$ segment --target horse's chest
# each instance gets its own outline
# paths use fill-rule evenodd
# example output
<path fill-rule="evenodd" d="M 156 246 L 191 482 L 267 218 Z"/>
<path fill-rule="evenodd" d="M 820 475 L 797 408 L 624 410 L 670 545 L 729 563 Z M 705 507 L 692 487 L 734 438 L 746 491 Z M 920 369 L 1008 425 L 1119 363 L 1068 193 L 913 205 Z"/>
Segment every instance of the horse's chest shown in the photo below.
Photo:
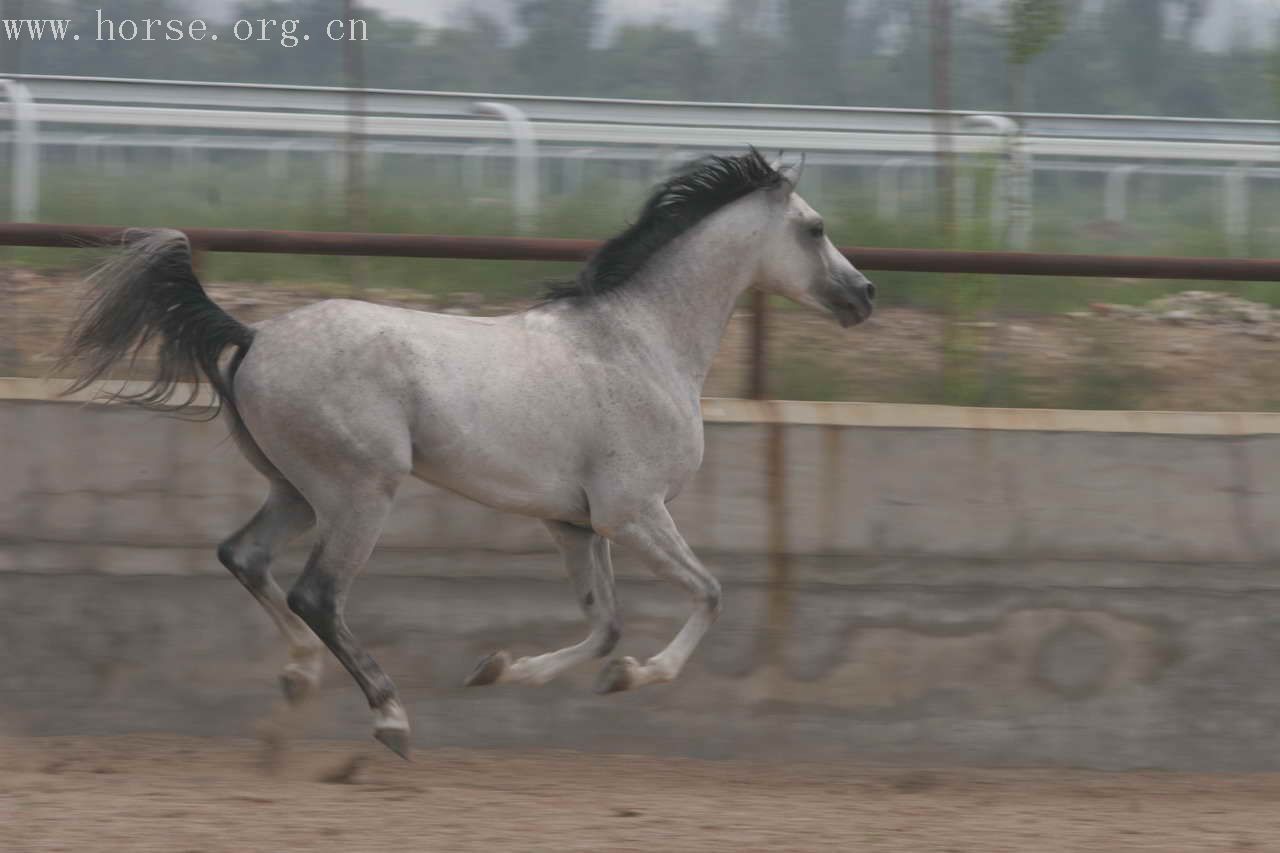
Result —
<path fill-rule="evenodd" d="M 701 419 L 696 419 L 685 428 L 672 451 L 682 475 L 691 476 L 701 466 L 704 450 L 704 442 L 703 425 Z"/>
<path fill-rule="evenodd" d="M 608 450 L 612 464 L 639 472 L 646 472 L 648 476 L 661 481 L 662 485 L 673 491 L 681 489 L 701 465 L 704 447 L 704 439 L 701 419 L 650 423 L 647 429 L 634 432 Z"/>
<path fill-rule="evenodd" d="M 584 419 L 591 423 L 584 434 L 592 457 L 588 465 L 592 473 L 618 477 L 628 482 L 641 482 L 657 490 L 679 489 L 699 467 L 703 452 L 703 430 L 697 389 L 679 386 L 675 378 L 644 372 L 610 370 L 601 375 L 599 381 L 583 383 L 590 390 L 591 405 L 582 408 L 591 413 Z"/>

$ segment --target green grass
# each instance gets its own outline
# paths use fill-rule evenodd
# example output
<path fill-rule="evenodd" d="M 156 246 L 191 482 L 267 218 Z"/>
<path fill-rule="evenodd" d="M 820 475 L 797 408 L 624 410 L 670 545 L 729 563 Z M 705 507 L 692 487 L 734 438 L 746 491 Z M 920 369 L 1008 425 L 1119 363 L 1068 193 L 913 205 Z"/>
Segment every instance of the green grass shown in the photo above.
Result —
<path fill-rule="evenodd" d="M 850 399 L 851 393 L 849 378 L 840 368 L 808 354 L 795 354 L 785 353 L 770 359 L 767 383 L 770 397 L 786 400 L 838 401 Z"/>

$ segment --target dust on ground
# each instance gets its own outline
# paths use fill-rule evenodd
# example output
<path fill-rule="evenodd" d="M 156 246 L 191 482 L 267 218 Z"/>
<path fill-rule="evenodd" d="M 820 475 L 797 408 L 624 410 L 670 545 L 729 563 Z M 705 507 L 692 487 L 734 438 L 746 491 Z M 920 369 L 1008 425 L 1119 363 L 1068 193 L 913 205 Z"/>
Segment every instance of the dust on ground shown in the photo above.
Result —
<path fill-rule="evenodd" d="M 251 740 L 132 735 L 115 737 L 0 738 L 0 850 L 28 853 L 55 851 L 206 853 L 261 851 L 517 851 L 944 851 L 948 853 L 1273 850 L 1280 847 L 1280 774 L 1210 775 L 1033 770 L 900 769 L 842 764 L 769 764 L 547 751 L 421 750 L 407 764 L 373 744 L 297 741 L 274 772 L 263 769 L 259 746 Z"/>
<path fill-rule="evenodd" d="M 1226 411 L 1278 409 L 1280 399 L 1280 312 L 1220 294 L 1192 291 L 1152 303 L 1148 308 L 1096 304 L 1087 312 L 992 319 L 950 318 L 936 312 L 904 307 L 881 308 L 867 324 L 849 331 L 808 310 L 781 309 L 772 315 L 769 341 L 770 391 L 775 398 L 1121 409 Z M 49 372 L 83 290 L 76 271 L 46 272 L 0 268 L 0 373 L 38 377 Z M 345 286 L 213 282 L 207 286 L 214 300 L 245 322 L 260 321 L 322 298 L 353 295 Z M 750 316 L 740 311 L 732 318 L 705 387 L 706 396 L 745 396 L 750 348 Z M 357 294 L 363 299 L 418 309 L 473 314 L 493 314 L 526 308 L 530 303 L 487 304 L 480 294 L 432 295 L 410 290 L 371 288 Z M 149 367 L 144 358 L 135 368 L 144 373 Z"/>

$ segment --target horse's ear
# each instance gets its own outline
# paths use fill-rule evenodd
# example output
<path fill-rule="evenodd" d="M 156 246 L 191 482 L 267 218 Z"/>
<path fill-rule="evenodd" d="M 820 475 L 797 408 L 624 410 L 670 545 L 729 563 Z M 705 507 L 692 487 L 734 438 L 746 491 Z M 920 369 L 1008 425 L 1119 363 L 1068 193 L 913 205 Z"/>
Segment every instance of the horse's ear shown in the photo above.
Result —
<path fill-rule="evenodd" d="M 805 159 L 805 155 L 801 153 L 799 161 L 791 164 L 783 163 L 781 155 L 771 164 L 776 171 L 780 173 L 788 187 L 789 191 L 793 191 L 798 184 L 804 167 Z"/>

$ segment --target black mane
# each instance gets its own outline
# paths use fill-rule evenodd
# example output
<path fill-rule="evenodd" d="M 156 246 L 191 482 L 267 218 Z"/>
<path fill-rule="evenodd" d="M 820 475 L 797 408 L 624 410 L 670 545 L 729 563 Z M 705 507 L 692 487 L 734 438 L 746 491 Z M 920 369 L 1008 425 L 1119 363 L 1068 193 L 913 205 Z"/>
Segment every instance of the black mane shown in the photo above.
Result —
<path fill-rule="evenodd" d="M 644 204 L 639 219 L 620 234 L 605 242 L 589 260 L 574 281 L 550 284 L 545 295 L 546 300 L 584 299 L 619 289 L 664 246 L 722 207 L 758 189 L 778 186 L 784 178 L 752 147 L 747 153 L 736 157 L 706 156 L 695 161 L 657 187 Z"/>

